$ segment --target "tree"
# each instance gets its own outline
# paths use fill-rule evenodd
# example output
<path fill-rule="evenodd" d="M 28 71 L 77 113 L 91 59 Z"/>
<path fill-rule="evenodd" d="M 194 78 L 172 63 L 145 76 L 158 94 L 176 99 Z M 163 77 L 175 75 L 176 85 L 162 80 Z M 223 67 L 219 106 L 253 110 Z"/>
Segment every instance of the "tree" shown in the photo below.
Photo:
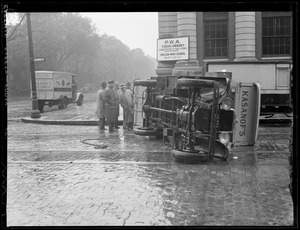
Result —
<path fill-rule="evenodd" d="M 106 35 L 99 36 L 96 27 L 92 25 L 90 18 L 83 18 L 79 13 L 31 13 L 34 53 L 36 57 L 44 57 L 46 61 L 36 64 L 36 70 L 64 71 L 76 74 L 79 87 L 81 87 L 88 83 L 94 84 L 99 88 L 102 81 L 114 80 L 120 82 L 131 81 L 137 78 L 147 78 L 155 73 L 155 67 L 152 60 L 145 56 L 144 52 L 140 49 L 131 50 L 117 38 Z M 25 88 L 29 86 L 29 73 L 28 68 L 29 64 L 29 60 L 27 36 L 27 26 L 22 14 L 18 14 L 18 23 L 8 25 L 7 41 L 8 63 L 8 73 L 13 80 L 8 82 L 8 86 L 12 85 Z"/>
<path fill-rule="evenodd" d="M 7 14 L 6 17 L 6 26 L 7 32 L 6 41 L 8 42 L 12 41 L 21 36 L 24 36 L 24 34 L 22 34 L 22 30 L 20 28 L 23 23 L 25 20 L 26 15 L 23 13 L 16 13 L 12 14 Z"/>

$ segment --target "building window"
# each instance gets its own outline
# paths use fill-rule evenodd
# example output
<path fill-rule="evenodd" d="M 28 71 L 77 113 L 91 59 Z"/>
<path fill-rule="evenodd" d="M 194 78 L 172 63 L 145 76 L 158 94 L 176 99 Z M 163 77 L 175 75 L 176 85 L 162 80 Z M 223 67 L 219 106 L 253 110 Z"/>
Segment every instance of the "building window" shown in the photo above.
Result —
<path fill-rule="evenodd" d="M 227 58 L 228 54 L 228 25 L 227 12 L 226 14 L 217 12 L 215 13 L 209 12 L 211 13 L 204 13 L 204 57 L 207 58 Z"/>
<path fill-rule="evenodd" d="M 291 55 L 291 43 L 292 45 L 291 38 L 292 38 L 291 17 L 289 16 L 277 16 L 275 17 L 263 17 L 262 20 L 262 52 L 264 56 L 288 55 Z"/>

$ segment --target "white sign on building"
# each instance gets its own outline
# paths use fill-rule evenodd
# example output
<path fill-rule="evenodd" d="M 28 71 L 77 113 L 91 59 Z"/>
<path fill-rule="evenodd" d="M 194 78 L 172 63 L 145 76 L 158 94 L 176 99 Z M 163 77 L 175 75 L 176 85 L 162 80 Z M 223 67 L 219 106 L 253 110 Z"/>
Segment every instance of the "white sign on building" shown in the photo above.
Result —
<path fill-rule="evenodd" d="M 189 58 L 189 37 L 178 37 L 178 38 L 158 39 L 157 42 L 157 61 L 165 61 L 184 60 L 188 60 Z"/>

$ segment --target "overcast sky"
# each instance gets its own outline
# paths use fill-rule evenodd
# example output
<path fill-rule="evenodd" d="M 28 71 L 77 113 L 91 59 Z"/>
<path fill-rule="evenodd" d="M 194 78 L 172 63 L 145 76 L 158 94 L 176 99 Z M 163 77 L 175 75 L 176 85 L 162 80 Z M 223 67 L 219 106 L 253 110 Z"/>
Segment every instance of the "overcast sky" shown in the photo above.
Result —
<path fill-rule="evenodd" d="M 145 54 L 156 58 L 156 44 L 158 37 L 158 12 L 150 12 L 116 13 L 108 13 L 82 13 L 83 17 L 88 17 L 92 19 L 92 24 L 95 24 L 98 30 L 101 35 L 105 33 L 110 36 L 114 36 L 120 40 L 131 49 L 140 48 L 144 51 Z"/>

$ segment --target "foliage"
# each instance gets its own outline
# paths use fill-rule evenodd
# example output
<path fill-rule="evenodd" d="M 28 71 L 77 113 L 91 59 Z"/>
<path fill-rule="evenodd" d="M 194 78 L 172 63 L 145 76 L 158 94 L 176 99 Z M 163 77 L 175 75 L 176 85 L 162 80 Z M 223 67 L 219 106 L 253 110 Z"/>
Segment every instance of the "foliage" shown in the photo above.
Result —
<path fill-rule="evenodd" d="M 154 75 L 156 66 L 154 61 L 147 57 L 141 49 L 137 49 L 131 50 L 119 40 L 114 37 L 105 34 L 101 36 L 97 34 L 97 28 L 91 24 L 90 18 L 83 18 L 79 13 L 31 13 L 31 18 L 34 54 L 35 57 L 44 57 L 46 61 L 44 62 L 35 63 L 36 70 L 45 70 L 70 72 L 77 75 L 79 88 L 87 83 L 91 83 L 99 87 L 102 81 L 114 80 L 120 82 L 131 81 L 137 78 L 144 79 Z M 18 24 L 7 23 L 6 29 L 8 66 L 8 77 L 14 81 L 8 81 L 8 86 L 13 83 L 15 86 L 17 81 L 21 86 L 23 80 L 27 81 L 27 87 L 29 80 L 29 62 L 27 28 L 27 23 L 25 14 L 17 14 Z"/>

